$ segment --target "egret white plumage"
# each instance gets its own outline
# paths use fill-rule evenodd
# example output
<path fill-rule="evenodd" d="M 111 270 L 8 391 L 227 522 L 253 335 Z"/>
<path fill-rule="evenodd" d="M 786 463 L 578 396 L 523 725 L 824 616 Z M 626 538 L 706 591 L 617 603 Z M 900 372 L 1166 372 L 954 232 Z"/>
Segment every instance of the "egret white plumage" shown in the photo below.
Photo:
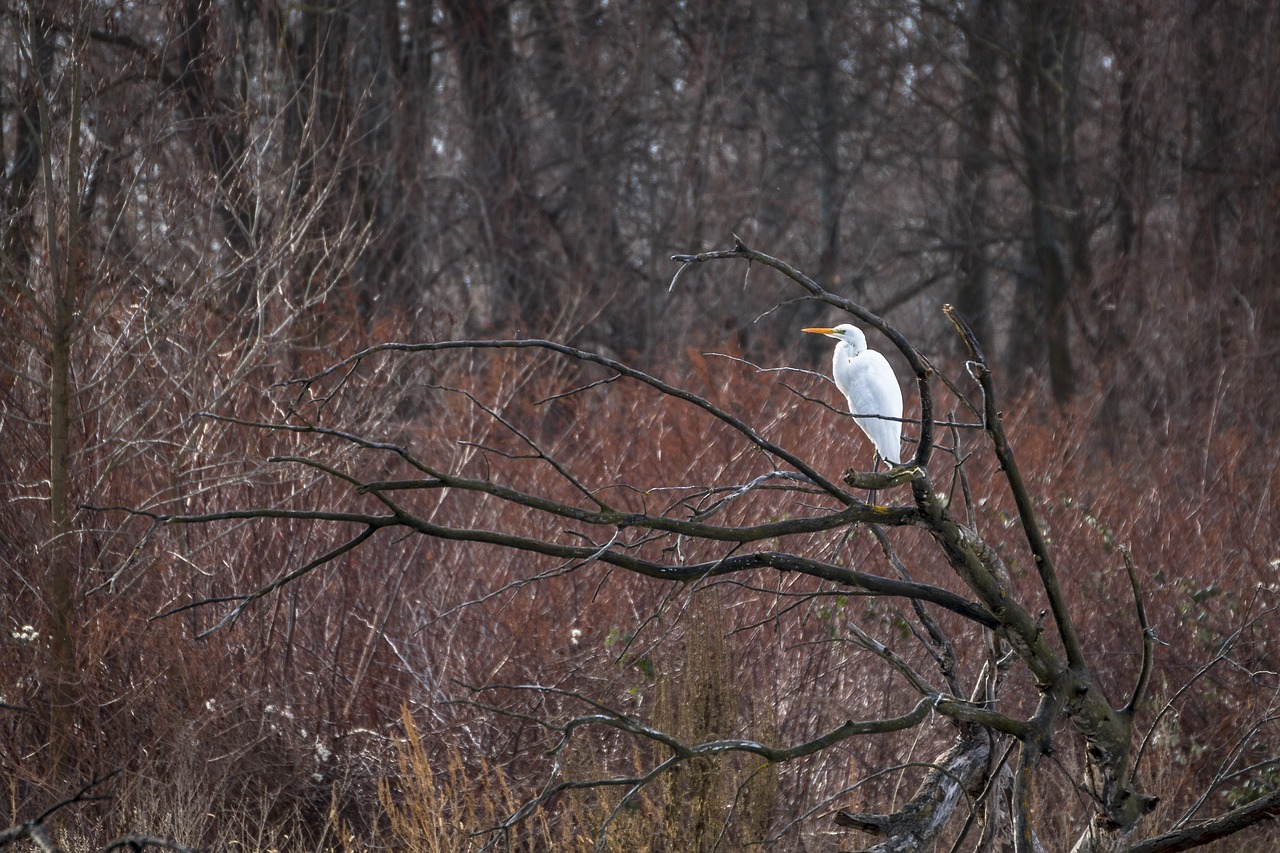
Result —
<path fill-rule="evenodd" d="M 879 352 L 868 349 L 864 333 L 853 324 L 840 324 L 833 328 L 804 328 L 804 332 L 824 335 L 838 340 L 833 357 L 833 378 L 838 388 L 844 395 L 857 424 L 872 441 L 880 457 L 892 465 L 900 464 L 901 437 L 902 395 L 895 373 L 886 358 Z"/>

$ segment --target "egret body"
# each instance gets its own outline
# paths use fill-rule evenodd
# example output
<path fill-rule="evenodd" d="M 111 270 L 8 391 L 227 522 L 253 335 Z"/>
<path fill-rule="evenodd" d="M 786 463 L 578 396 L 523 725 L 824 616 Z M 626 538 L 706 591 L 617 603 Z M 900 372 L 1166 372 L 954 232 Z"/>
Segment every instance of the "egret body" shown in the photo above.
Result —
<path fill-rule="evenodd" d="M 833 360 L 833 378 L 838 388 L 844 395 L 857 424 L 872 441 L 880 457 L 892 465 L 900 464 L 902 400 L 901 389 L 892 367 L 881 353 L 868 349 L 864 332 L 850 324 L 841 324 L 833 328 L 804 328 L 804 332 L 824 335 L 837 340 Z"/>

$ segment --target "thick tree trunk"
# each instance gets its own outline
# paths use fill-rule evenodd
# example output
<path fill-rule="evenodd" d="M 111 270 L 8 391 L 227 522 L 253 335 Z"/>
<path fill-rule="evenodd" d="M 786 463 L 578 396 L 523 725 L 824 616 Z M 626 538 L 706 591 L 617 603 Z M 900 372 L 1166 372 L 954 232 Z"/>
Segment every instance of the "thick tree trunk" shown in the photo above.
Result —
<path fill-rule="evenodd" d="M 49 614 L 51 671 L 50 678 L 49 737 L 54 765 L 61 771 L 69 766 L 71 755 L 71 729 L 76 693 L 74 684 L 75 652 L 73 635 L 75 616 L 75 550 L 72 546 L 72 526 L 69 508 L 70 410 L 70 356 L 73 322 L 68 280 L 63 281 L 56 295 L 55 316 L 50 343 L 49 435 L 50 517 L 46 587 Z"/>
<path fill-rule="evenodd" d="M 70 431 L 72 395 L 70 365 L 80 312 L 79 276 L 81 140 L 80 127 L 82 90 L 78 51 L 73 47 L 67 144 L 65 190 L 59 194 L 55 181 L 53 122 L 46 93 L 38 95 L 45 206 L 46 244 L 53 307 L 48 324 L 49 386 L 49 450 L 50 522 L 46 586 L 50 625 L 50 683 L 49 738 L 53 765 L 62 773 L 71 765 L 75 705 L 77 701 L 75 635 L 77 564 L 70 504 L 70 462 L 72 453 Z M 83 46 L 82 33 L 76 27 L 77 47 Z"/>
<path fill-rule="evenodd" d="M 179 37 L 178 44 L 178 85 L 186 114 L 191 120 L 196 142 L 218 182 L 219 190 L 214 212 L 221 226 L 221 231 L 242 267 L 238 273 L 239 284 L 228 310 L 235 314 L 251 304 L 251 297 L 256 283 L 257 271 L 251 259 L 255 257 L 254 234 L 259 206 L 245 170 L 245 136 L 233 126 L 234 117 L 228 115 L 219 100 L 212 72 L 214 50 L 207 45 L 214 8 L 207 0 L 186 0 L 177 8 Z"/>
<path fill-rule="evenodd" d="M 958 164 L 952 220 L 956 259 L 956 306 L 969 322 L 979 340 L 989 345 L 992 335 L 989 287 L 989 265 L 985 245 L 987 237 L 984 226 L 991 218 L 988 173 L 992 164 L 992 142 L 993 120 L 997 102 L 998 30 L 1002 15 L 1002 0 L 977 0 L 970 8 L 967 33 L 966 89 L 960 115 L 958 149 Z"/>
<path fill-rule="evenodd" d="M 1051 389 L 1057 402 L 1069 402 L 1077 390 L 1077 366 L 1072 358 L 1070 298 L 1088 278 L 1090 265 L 1075 158 L 1074 135 L 1078 117 L 1076 110 L 1077 77 L 1082 38 L 1079 23 L 1070 8 L 1026 2 L 1023 9 L 1023 37 L 1017 72 L 1017 93 L 1019 129 L 1025 163 L 1030 205 L 1030 240 L 1043 301 L 1044 346 L 1048 362 Z"/>
<path fill-rule="evenodd" d="M 485 204 L 492 278 L 486 323 L 554 316 L 558 292 L 538 270 L 548 228 L 546 218 L 531 185 L 528 141 L 518 87 L 519 72 L 511 36 L 511 11 L 505 3 L 448 0 L 442 4 L 451 24 L 459 71 L 459 83 L 466 102 L 471 142 L 470 178 Z"/>
<path fill-rule="evenodd" d="M 947 827 L 956 809 L 970 803 L 978 796 L 985 784 L 989 770 L 992 739 L 979 726 L 965 726 L 954 746 L 934 761 L 935 769 L 931 770 L 912 799 L 900 810 L 890 815 L 866 814 L 843 810 L 836 813 L 835 824 L 856 829 L 875 836 L 883 836 L 884 840 L 867 849 L 864 853 L 900 853 L 930 849 Z"/>

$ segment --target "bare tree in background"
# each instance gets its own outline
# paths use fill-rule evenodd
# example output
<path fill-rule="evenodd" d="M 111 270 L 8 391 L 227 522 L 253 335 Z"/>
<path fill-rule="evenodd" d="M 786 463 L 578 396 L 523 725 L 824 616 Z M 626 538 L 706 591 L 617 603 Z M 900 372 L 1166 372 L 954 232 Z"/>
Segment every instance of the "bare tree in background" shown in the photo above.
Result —
<path fill-rule="evenodd" d="M 969 5 L 964 24 L 967 44 L 964 65 L 964 97 L 958 126 L 954 224 L 957 277 L 956 304 L 962 315 L 970 318 L 975 335 L 981 341 L 992 341 L 991 268 L 986 244 L 989 238 L 987 222 L 991 207 L 990 172 L 994 165 L 994 123 L 998 97 L 998 80 L 1000 60 L 1000 25 L 1003 20 L 1001 0 L 980 0 Z"/>
<path fill-rule="evenodd" d="M 13 576 L 6 611 L 48 638 L 48 652 L 23 702 L 47 734 L 47 750 L 38 752 L 56 777 L 92 766 L 96 749 L 75 732 L 107 733 L 94 721 L 113 698 L 94 689 L 90 661 L 103 653 L 84 638 L 96 634 L 105 602 L 91 596 L 121 579 L 104 574 L 103 560 L 123 546 L 115 531 L 95 531 L 80 508 L 91 496 L 108 501 L 121 489 L 140 488 L 186 502 L 184 471 L 212 463 L 219 441 L 189 416 L 198 410 L 232 407 L 255 370 L 295 361 L 289 349 L 321 326 L 312 316 L 333 292 L 362 246 L 358 223 L 324 218 L 338 187 L 334 172 L 307 158 L 293 161 L 272 151 L 271 140 L 285 138 L 283 113 L 262 113 L 217 97 L 201 55 L 210 22 L 199 4 L 186 4 L 181 21 L 167 21 L 146 9 L 134 10 L 139 29 L 181 30 L 169 56 L 153 53 L 147 41 L 104 29 L 103 10 L 77 1 L 24 7 L 0 18 L 6 45 L 6 126 L 15 129 L 6 182 L 0 279 L 3 283 L 0 426 L 13 441 L 3 463 L 8 506 L 38 503 L 37 524 L 9 517 L 4 536 Z M 309 120 L 299 132 L 303 139 L 321 132 L 318 120 Z M 157 101 L 170 104 L 169 114 L 153 109 Z M 327 140 L 341 149 L 345 138 L 331 135 Z"/>
<path fill-rule="evenodd" d="M 1036 266 L 1033 280 L 1043 312 L 1040 322 L 1024 324 L 1012 361 L 1025 357 L 1041 328 L 1048 358 L 1050 386 L 1056 399 L 1064 403 L 1075 394 L 1077 377 L 1072 353 L 1070 304 L 1073 293 L 1088 290 L 1090 265 L 1075 141 L 1080 119 L 1079 103 L 1083 35 L 1076 11 L 1068 6 L 1047 7 L 1037 3 L 1027 3 L 1022 6 L 1021 43 L 1015 75 L 1017 81 L 1018 131 L 1024 154 L 1031 226 L 1027 237 Z"/>
<path fill-rule="evenodd" d="M 1218 318 L 1193 332 L 1260 348 L 1255 326 L 1273 316 L 1266 234 L 1276 200 L 1271 161 L 1275 46 L 1263 38 L 1276 11 L 1266 4 L 1246 12 L 1218 6 L 1123 12 L 1090 2 L 1051 9 L 1029 2 L 982 2 L 957 8 L 884 0 L 852 6 L 807 0 L 745 8 L 704 0 L 673 9 L 594 3 L 401 4 L 351 0 L 326 11 L 279 4 L 185 3 L 161 13 L 113 11 L 89 39 L 158 83 L 166 98 L 147 102 L 170 114 L 217 185 L 216 234 L 241 256 L 257 245 L 264 204 L 307 204 L 310 192 L 331 184 L 337 191 L 320 216 L 328 229 L 366 234 L 370 248 L 355 259 L 353 284 L 364 319 L 404 312 L 430 332 L 510 324 L 571 340 L 622 343 L 648 364 L 656 333 L 687 340 L 701 310 L 724 317 L 745 349 L 768 349 L 753 320 L 772 306 L 763 293 L 699 287 L 675 296 L 683 310 L 669 313 L 642 283 L 661 277 L 661 259 L 714 233 L 763 234 L 792 246 L 825 286 L 839 285 L 888 316 L 922 326 L 926 348 L 949 338 L 927 306 L 942 296 L 961 306 L 1015 383 L 1041 377 L 1062 401 L 1082 382 L 1111 382 L 1131 356 L 1152 388 L 1148 408 L 1171 410 L 1186 368 L 1214 370 L 1183 362 L 1161 333 L 1193 316 Z M 302 164 L 295 183 L 275 187 L 243 169 L 266 115 L 284 116 L 279 155 Z M 32 180 L 32 158 L 10 156 L 14 204 Z M 34 138 L 26 121 L 7 125 L 11 155 Z M 11 115 L 33 117 L 31 100 L 17 93 Z M 1230 370 L 1230 348 L 1214 347 L 1213 359 Z M 48 38 L 36 66 L 53 69 Z"/>

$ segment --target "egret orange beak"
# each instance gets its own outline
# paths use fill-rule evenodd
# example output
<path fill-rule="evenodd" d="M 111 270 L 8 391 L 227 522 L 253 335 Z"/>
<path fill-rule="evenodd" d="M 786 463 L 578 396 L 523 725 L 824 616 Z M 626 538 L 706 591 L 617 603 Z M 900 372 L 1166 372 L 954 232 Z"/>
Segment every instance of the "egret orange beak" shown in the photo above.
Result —
<path fill-rule="evenodd" d="M 832 328 L 813 327 L 811 328 L 803 328 L 801 332 L 830 335 L 836 331 Z"/>

